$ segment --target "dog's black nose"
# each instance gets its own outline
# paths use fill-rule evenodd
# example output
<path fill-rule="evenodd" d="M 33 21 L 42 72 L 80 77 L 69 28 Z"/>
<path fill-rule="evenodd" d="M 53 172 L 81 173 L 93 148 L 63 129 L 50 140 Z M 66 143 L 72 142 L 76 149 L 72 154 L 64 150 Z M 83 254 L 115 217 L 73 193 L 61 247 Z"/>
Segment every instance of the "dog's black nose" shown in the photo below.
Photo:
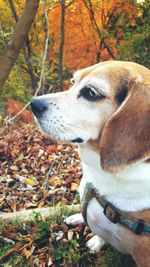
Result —
<path fill-rule="evenodd" d="M 33 98 L 31 102 L 31 106 L 32 112 L 33 112 L 35 116 L 40 115 L 42 115 L 40 114 L 47 110 L 48 107 L 46 101 L 43 99 L 41 99 L 37 97 L 38 98 Z"/>

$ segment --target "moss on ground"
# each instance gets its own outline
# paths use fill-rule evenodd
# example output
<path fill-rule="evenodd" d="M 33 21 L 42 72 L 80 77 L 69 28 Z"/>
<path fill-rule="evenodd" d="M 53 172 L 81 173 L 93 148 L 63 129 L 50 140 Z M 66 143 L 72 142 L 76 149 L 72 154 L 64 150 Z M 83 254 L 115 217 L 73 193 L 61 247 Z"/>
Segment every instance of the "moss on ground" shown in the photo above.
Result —
<path fill-rule="evenodd" d="M 0 266 L 3 267 L 31 267 L 31 265 L 29 261 L 20 255 L 15 254 L 13 255 L 4 263 L 0 263 Z"/>
<path fill-rule="evenodd" d="M 130 256 L 126 256 L 119 253 L 110 246 L 105 247 L 97 254 L 91 254 L 85 245 L 86 241 L 91 237 L 91 233 L 85 226 L 69 227 L 63 223 L 64 217 L 70 215 L 70 211 L 69 213 L 64 209 L 60 217 L 56 217 L 48 221 L 42 220 L 40 213 L 33 213 L 33 215 L 30 222 L 25 223 L 19 220 L 12 220 L 9 225 L 4 224 L 1 220 L 0 225 L 0 267 L 25 267 L 48 266 L 55 267 L 59 266 L 70 267 L 94 267 L 92 266 L 101 267 L 135 267 L 135 264 Z M 19 242 L 23 243 L 21 249 L 15 250 L 11 253 L 9 253 L 14 246 L 11 244 L 5 243 L 5 237 L 9 238 L 15 241 L 15 245 Z M 30 246 L 25 247 L 26 243 L 32 241 Z M 50 257 L 52 260 L 51 265 L 48 265 Z M 39 265 L 35 265 L 35 258 L 39 263 Z M 43 261 L 47 265 L 41 265 Z M 33 253 L 29 252 L 34 248 Z M 18 232 L 20 236 L 18 242 Z M 71 239 L 69 236 L 71 234 Z"/>
<path fill-rule="evenodd" d="M 132 258 L 128 255 L 124 255 L 120 253 L 111 247 L 109 246 L 106 251 L 101 251 L 98 255 L 96 261 L 94 263 L 94 266 L 99 267 L 136 267 L 136 266 Z M 92 267 L 93 265 L 92 265 L 88 267 Z"/>

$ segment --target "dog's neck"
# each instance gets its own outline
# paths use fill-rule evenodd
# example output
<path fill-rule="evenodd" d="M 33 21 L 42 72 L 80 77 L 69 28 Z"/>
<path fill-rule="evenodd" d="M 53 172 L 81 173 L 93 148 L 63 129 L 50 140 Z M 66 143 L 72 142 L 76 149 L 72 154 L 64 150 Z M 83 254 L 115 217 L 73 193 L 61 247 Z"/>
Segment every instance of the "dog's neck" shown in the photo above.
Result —
<path fill-rule="evenodd" d="M 100 157 L 96 143 L 94 145 L 90 143 L 88 144 L 83 144 L 79 146 L 79 155 L 80 155 L 83 172 L 83 176 L 79 190 L 81 195 L 82 196 L 86 182 L 91 182 L 99 192 L 100 194 L 104 196 L 113 204 L 117 207 L 123 210 L 129 211 L 133 211 L 142 210 L 146 208 L 150 208 L 150 164 L 145 162 L 141 162 L 139 163 L 125 168 L 121 171 L 114 174 L 109 173 L 104 171 L 101 167 L 100 161 Z"/>

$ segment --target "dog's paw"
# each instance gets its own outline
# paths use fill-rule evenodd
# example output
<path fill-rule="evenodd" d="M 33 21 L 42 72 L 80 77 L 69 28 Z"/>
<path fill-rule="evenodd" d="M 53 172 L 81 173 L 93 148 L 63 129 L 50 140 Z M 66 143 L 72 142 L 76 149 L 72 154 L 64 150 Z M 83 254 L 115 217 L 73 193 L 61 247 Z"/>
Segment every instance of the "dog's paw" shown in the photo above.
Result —
<path fill-rule="evenodd" d="M 74 226 L 79 224 L 83 224 L 84 222 L 84 221 L 83 217 L 81 213 L 76 214 L 72 215 L 68 217 L 63 221 L 68 225 L 74 225 Z"/>
<path fill-rule="evenodd" d="M 105 242 L 103 239 L 96 235 L 94 235 L 86 244 L 86 246 L 90 249 L 91 253 L 95 253 L 99 252 L 100 249 L 104 246 Z"/>

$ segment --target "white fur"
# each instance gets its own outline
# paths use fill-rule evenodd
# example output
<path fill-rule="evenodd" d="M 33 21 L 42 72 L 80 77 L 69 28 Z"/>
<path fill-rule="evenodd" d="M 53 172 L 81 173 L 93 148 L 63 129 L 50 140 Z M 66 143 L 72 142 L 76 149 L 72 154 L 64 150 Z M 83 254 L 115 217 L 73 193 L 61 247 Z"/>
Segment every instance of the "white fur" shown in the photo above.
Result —
<path fill-rule="evenodd" d="M 99 252 L 100 249 L 104 246 L 105 242 L 103 239 L 96 235 L 94 235 L 86 244 L 86 246 L 90 249 L 91 253 L 94 253 Z"/>
<path fill-rule="evenodd" d="M 104 246 L 105 242 L 103 239 L 96 235 L 95 235 L 91 238 L 90 238 L 86 244 L 86 246 L 90 249 L 91 253 L 95 253 L 97 252 Z M 74 225 L 82 224 L 84 223 L 84 219 L 81 213 L 77 213 L 77 214 L 72 215 L 66 218 L 64 221 L 66 224 L 76 226 Z"/>
<path fill-rule="evenodd" d="M 82 197 L 83 192 L 86 182 L 91 182 L 99 192 L 100 194 L 104 196 L 113 204 L 118 208 L 125 211 L 134 211 L 141 210 L 150 206 L 150 196 L 149 192 L 150 188 L 150 165 L 142 162 L 134 165 L 129 166 L 117 173 L 113 174 L 103 171 L 100 165 L 100 155 L 96 152 L 90 146 L 86 145 L 80 145 L 79 152 L 81 159 L 83 171 L 83 177 L 79 189 L 81 197 Z"/>
<path fill-rule="evenodd" d="M 112 115 L 115 109 L 111 102 L 109 98 L 106 98 L 105 101 L 102 101 L 101 105 L 96 105 L 96 103 L 88 101 L 82 97 L 78 98 L 81 89 L 88 85 L 92 86 L 96 86 L 98 83 L 98 91 L 106 95 L 110 94 L 110 86 L 108 82 L 102 79 L 92 76 L 86 77 L 77 84 L 78 78 L 76 73 L 76 79 L 75 83 L 70 90 L 54 94 L 48 94 L 37 98 L 43 100 L 47 103 L 48 109 L 43 114 L 36 118 L 37 121 L 42 131 L 50 135 L 54 138 L 58 140 L 68 142 L 79 137 L 83 139 L 85 142 L 91 139 L 97 139 L 99 135 L 99 129 L 102 127 L 106 120 L 108 118 Z M 92 121 L 90 120 L 92 116 Z"/>
<path fill-rule="evenodd" d="M 77 214 L 72 215 L 68 217 L 64 220 L 65 223 L 69 225 L 74 225 L 74 226 L 79 224 L 83 224 L 84 223 L 84 219 L 81 213 L 77 213 Z"/>

